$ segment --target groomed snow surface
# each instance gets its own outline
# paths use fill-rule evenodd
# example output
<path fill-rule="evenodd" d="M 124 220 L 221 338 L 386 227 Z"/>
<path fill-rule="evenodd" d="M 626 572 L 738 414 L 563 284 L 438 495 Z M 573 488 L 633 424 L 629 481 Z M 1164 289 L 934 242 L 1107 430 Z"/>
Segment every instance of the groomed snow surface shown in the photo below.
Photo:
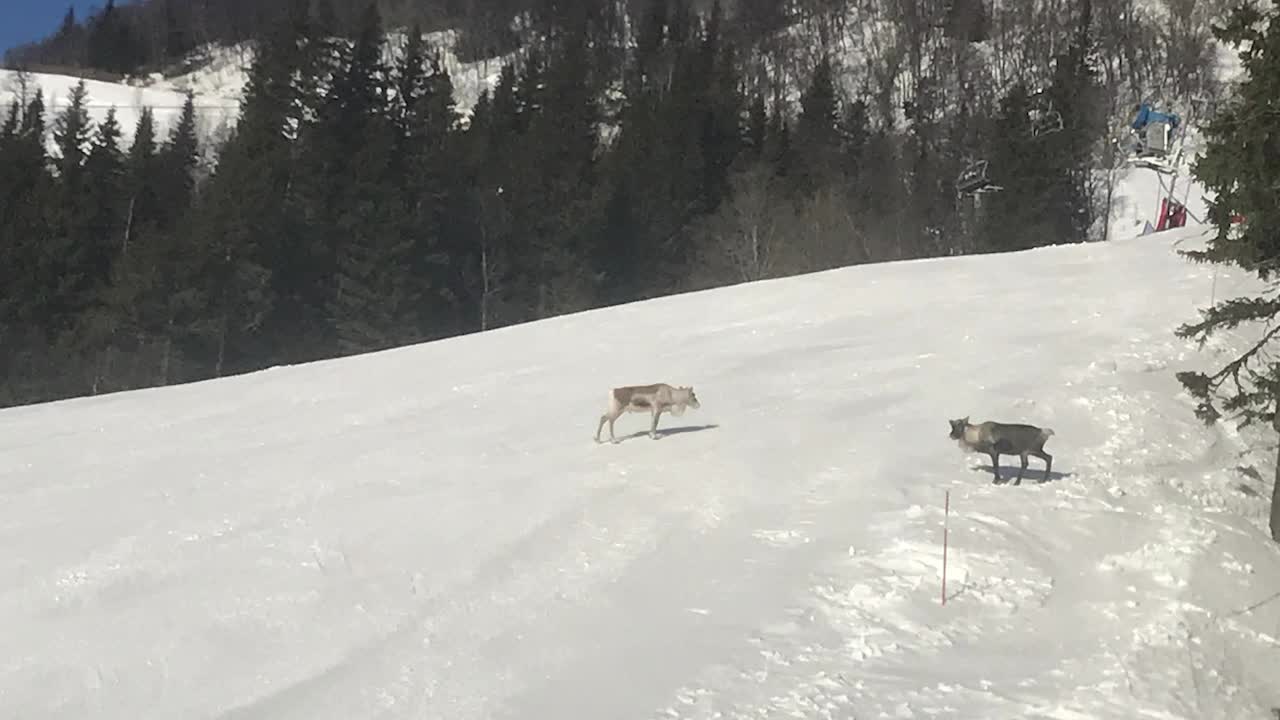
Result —
<path fill-rule="evenodd" d="M 1177 257 L 1203 230 L 1192 228 L 1107 243 L 859 267 L 659 299 L 408 348 L 182 386 L 0 411 L 0 718 L 441 719 L 793 718 L 1267 718 L 1280 697 L 1280 550 L 1266 538 L 1271 440 L 1198 424 L 1172 373 L 1217 366 L 1247 334 L 1198 350 L 1171 333 L 1211 300 L 1252 290 L 1252 279 Z M 1048 425 L 1054 472 L 1046 482 L 1036 459 L 1023 485 L 992 485 L 985 457 L 965 455 L 947 438 L 949 418 L 964 416 Z M 610 386 L 660 381 L 694 385 L 703 407 L 662 421 L 660 440 L 649 440 L 644 415 L 619 419 L 619 445 L 591 442 Z M 944 493 L 950 492 L 947 604 L 940 605 Z"/>

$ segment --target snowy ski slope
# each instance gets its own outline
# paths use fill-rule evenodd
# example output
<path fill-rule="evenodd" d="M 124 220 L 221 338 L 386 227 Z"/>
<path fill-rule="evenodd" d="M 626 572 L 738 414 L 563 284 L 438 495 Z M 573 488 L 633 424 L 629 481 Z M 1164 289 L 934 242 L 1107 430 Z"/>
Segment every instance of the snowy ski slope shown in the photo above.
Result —
<path fill-rule="evenodd" d="M 1265 539 L 1266 482 L 1234 470 L 1245 465 L 1270 478 L 1272 449 L 1251 452 L 1231 427 L 1200 427 L 1172 373 L 1213 363 L 1241 337 L 1199 352 L 1170 332 L 1211 299 L 1249 290 L 1251 279 L 1182 261 L 1173 248 L 1198 242 L 1195 228 L 1108 243 L 867 266 L 652 300 L 393 351 L 175 387 L 0 411 L 0 718 L 206 719 L 503 718 L 1264 718 L 1280 698 L 1280 549 Z M 947 437 L 949 417 L 1042 423 L 1053 428 L 1054 475 L 1041 485 L 1038 463 L 1021 486 L 992 486 L 982 457 L 963 455 Z M 694 385 L 703 408 L 662 422 L 657 442 L 642 436 L 644 417 L 620 419 L 618 446 L 590 441 L 610 386 L 661 381 Z M 951 500 L 947 604 L 940 606 L 943 499 Z"/>

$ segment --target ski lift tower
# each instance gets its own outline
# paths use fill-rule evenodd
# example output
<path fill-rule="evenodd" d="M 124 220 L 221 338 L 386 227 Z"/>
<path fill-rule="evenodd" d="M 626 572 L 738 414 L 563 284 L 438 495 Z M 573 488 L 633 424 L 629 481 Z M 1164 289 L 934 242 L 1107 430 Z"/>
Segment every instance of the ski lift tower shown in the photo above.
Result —
<path fill-rule="evenodd" d="M 1129 165 L 1156 171 L 1158 187 L 1157 202 L 1158 209 L 1155 226 L 1148 224 L 1154 232 L 1171 227 L 1181 227 L 1186 221 L 1187 212 L 1184 203 L 1177 200 L 1175 196 L 1183 148 L 1178 133 L 1182 126 L 1182 120 L 1177 113 L 1157 111 L 1145 102 L 1135 107 L 1135 115 L 1130 125 L 1135 136 L 1131 142 L 1130 153 L 1125 161 Z M 1170 177 L 1167 185 L 1163 177 Z"/>

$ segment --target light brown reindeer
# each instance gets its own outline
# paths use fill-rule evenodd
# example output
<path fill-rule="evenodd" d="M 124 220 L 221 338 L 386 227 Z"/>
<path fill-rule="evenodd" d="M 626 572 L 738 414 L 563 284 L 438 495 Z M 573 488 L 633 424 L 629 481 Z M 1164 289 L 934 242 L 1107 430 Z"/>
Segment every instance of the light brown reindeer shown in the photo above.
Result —
<path fill-rule="evenodd" d="M 699 408 L 700 404 L 692 387 L 673 386 L 663 383 L 650 385 L 618 387 L 610 390 L 608 410 L 601 416 L 595 436 L 595 442 L 600 443 L 600 432 L 606 421 L 609 425 L 610 440 L 613 444 L 619 442 L 614 435 L 614 422 L 622 415 L 629 412 L 649 412 L 653 415 L 649 435 L 652 440 L 657 438 L 656 431 L 660 415 L 665 411 L 677 416 L 681 416 L 687 407 Z"/>

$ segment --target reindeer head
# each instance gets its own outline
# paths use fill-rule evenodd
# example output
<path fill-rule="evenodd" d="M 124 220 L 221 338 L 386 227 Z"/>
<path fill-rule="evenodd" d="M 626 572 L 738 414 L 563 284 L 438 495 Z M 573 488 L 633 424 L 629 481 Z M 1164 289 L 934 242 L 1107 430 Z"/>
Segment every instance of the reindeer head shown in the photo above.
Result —
<path fill-rule="evenodd" d="M 949 420 L 951 428 L 949 438 L 955 440 L 959 440 L 963 438 L 965 429 L 969 423 L 969 416 L 963 417 L 965 418 Z"/>
<path fill-rule="evenodd" d="M 687 391 L 687 404 L 694 409 L 700 409 L 700 404 L 695 392 L 691 386 L 681 389 Z"/>

